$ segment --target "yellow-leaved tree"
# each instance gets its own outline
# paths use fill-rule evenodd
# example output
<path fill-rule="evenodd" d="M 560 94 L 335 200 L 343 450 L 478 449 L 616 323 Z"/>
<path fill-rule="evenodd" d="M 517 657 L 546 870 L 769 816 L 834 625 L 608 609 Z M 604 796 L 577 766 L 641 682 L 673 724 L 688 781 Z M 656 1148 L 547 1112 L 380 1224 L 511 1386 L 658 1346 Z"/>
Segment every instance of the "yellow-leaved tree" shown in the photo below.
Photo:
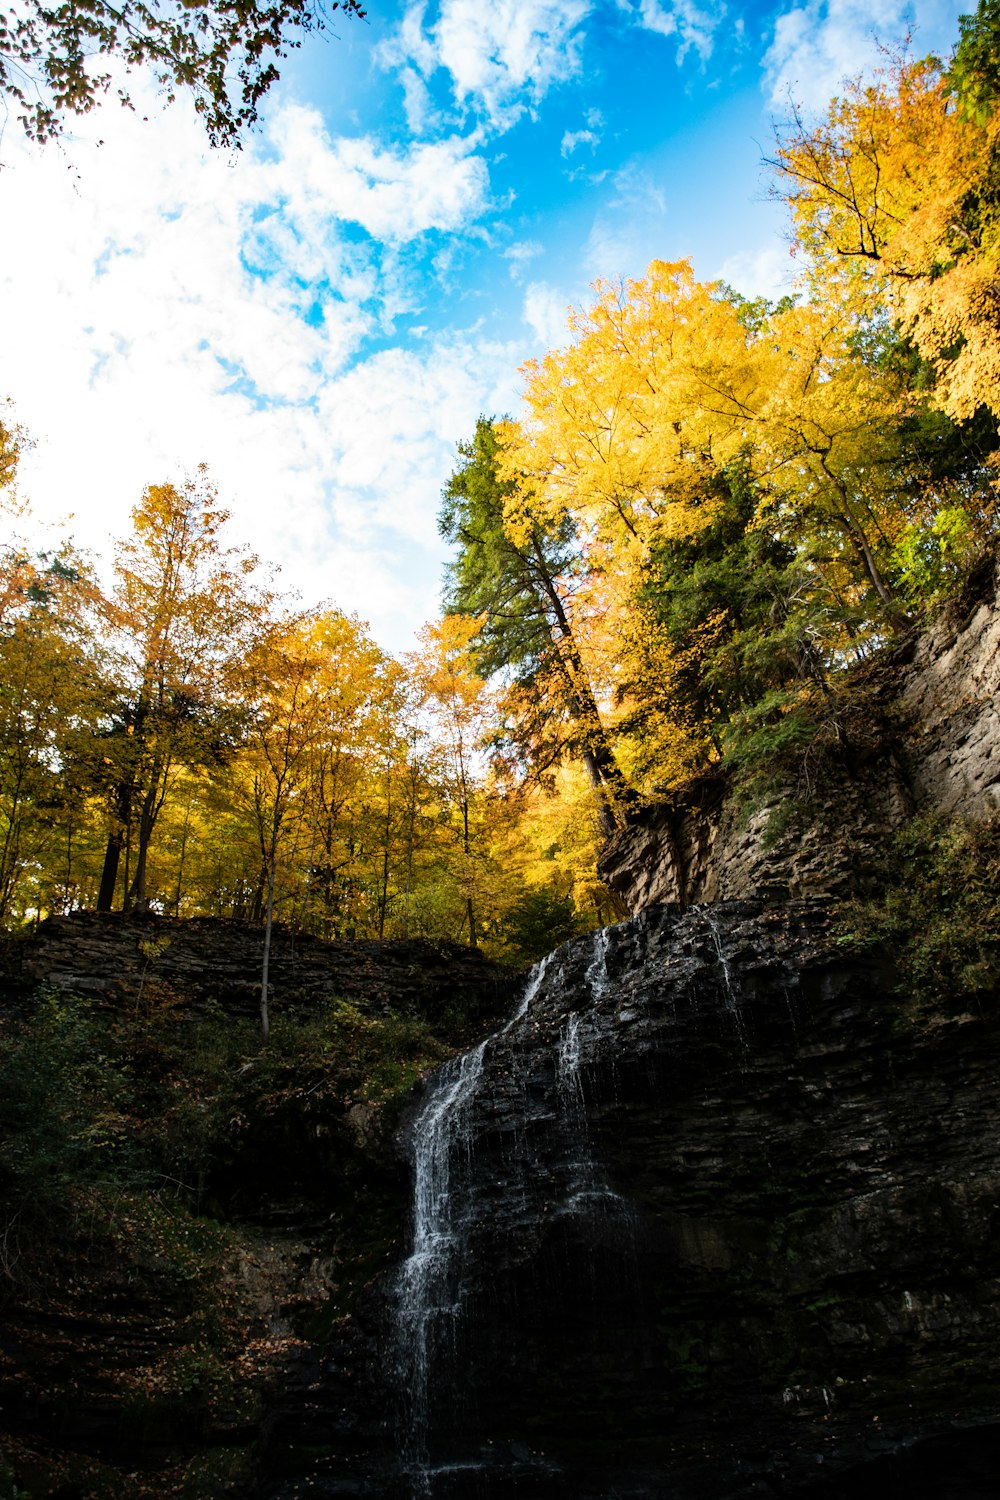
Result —
<path fill-rule="evenodd" d="M 487 684 L 477 672 L 469 649 L 483 624 L 479 618 L 455 614 L 425 625 L 419 635 L 419 650 L 410 657 L 409 667 L 421 707 L 431 722 L 431 737 L 440 749 L 444 775 L 440 791 L 453 826 L 459 854 L 457 875 L 470 946 L 478 947 L 477 899 L 485 853 L 481 836 L 484 766 L 483 747 L 495 721 L 494 699 Z"/>
<path fill-rule="evenodd" d="M 270 596 L 251 584 L 258 561 L 241 549 L 223 546 L 222 533 L 228 517 L 203 469 L 183 484 L 150 485 L 132 512 L 132 534 L 117 545 L 113 591 L 106 611 L 120 659 L 113 730 L 107 739 L 110 827 L 98 903 L 99 910 L 111 910 L 123 851 L 127 868 L 123 905 L 143 907 L 147 901 L 147 874 L 150 842 L 172 778 L 180 765 L 198 763 L 211 753 L 216 709 L 225 705 L 235 664 Z"/>
<path fill-rule="evenodd" d="M 788 201 L 799 241 L 822 288 L 836 283 L 873 313 L 897 318 L 935 373 L 935 399 L 952 418 L 966 419 L 982 405 L 1000 415 L 1000 122 L 994 109 L 970 113 L 960 107 L 947 76 L 935 59 L 892 62 L 869 83 L 859 78 L 849 83 L 821 120 L 813 124 L 796 113 L 779 138 L 775 161 L 779 194 Z"/>

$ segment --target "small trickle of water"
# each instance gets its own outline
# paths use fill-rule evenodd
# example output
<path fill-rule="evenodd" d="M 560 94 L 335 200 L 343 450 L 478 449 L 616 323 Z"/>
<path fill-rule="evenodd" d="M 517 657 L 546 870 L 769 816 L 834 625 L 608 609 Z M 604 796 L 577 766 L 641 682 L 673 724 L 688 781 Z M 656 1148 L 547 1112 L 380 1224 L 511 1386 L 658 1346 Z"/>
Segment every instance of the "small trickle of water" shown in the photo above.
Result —
<path fill-rule="evenodd" d="M 458 1315 L 459 1304 L 451 1273 L 453 1260 L 459 1249 L 464 1225 L 454 1210 L 452 1198 L 452 1163 L 456 1146 L 468 1147 L 468 1106 L 480 1081 L 487 1041 L 442 1067 L 413 1131 L 414 1186 L 413 1247 L 398 1276 L 395 1292 L 397 1305 L 396 1337 L 398 1366 L 408 1410 L 405 1457 L 418 1478 L 422 1470 L 428 1426 L 429 1367 L 433 1345 L 451 1332 L 448 1326 Z M 416 1493 L 427 1493 L 418 1486 Z"/>
<path fill-rule="evenodd" d="M 565 1104 L 576 1104 L 580 1098 L 580 1085 L 579 1072 L 581 1057 L 580 1015 L 573 1011 L 567 1018 L 560 1034 L 557 1053 L 557 1084 L 560 1095 Z"/>
<path fill-rule="evenodd" d="M 703 914 L 710 933 L 717 957 L 717 962 L 723 978 L 726 1010 L 732 1015 L 739 1038 L 745 1048 L 748 1043 L 745 1025 L 743 1019 L 739 993 L 733 982 L 732 974 L 725 953 L 720 930 L 713 916 L 706 910 Z"/>
<path fill-rule="evenodd" d="M 495 1035 L 502 1036 L 511 1030 L 518 1022 L 524 1018 L 541 987 L 555 954 L 550 953 L 534 966 L 530 973 L 514 1013 Z"/>
<path fill-rule="evenodd" d="M 586 971 L 585 977 L 592 999 L 598 1001 L 607 990 L 610 982 L 607 965 L 610 937 L 610 928 L 602 928 L 594 932 L 592 957 Z"/>

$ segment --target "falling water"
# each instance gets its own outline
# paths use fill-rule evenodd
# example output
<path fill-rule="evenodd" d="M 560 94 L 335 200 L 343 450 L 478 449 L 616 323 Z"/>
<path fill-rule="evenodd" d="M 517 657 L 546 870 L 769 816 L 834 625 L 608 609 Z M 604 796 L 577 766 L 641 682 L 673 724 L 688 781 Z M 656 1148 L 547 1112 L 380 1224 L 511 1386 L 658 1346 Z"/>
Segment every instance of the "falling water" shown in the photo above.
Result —
<path fill-rule="evenodd" d="M 556 1056 L 556 1090 L 561 1109 L 561 1124 L 567 1151 L 567 1187 L 563 1209 L 572 1214 L 630 1215 L 631 1209 L 599 1174 L 590 1137 L 581 1069 L 583 1057 L 583 1027 L 580 1012 L 572 1011 L 565 1019 L 560 1032 Z M 591 1000 L 598 1001 L 606 992 L 610 982 L 607 967 L 610 929 L 601 929 L 592 935 L 592 957 L 584 974 Z M 614 1066 L 613 1057 L 605 1063 L 610 1072 Z"/>
<path fill-rule="evenodd" d="M 565 1102 L 579 1101 L 581 1089 L 579 1075 L 581 1056 L 580 1019 L 578 1012 L 571 1012 L 561 1031 L 557 1054 L 557 1083 L 560 1094 Z"/>
<path fill-rule="evenodd" d="M 703 914 L 710 933 L 717 958 L 718 965 L 723 977 L 726 1010 L 731 1014 L 738 1036 L 745 1049 L 748 1043 L 738 990 L 734 984 L 729 964 L 726 957 L 720 930 L 714 918 L 708 910 L 704 910 Z"/>
<path fill-rule="evenodd" d="M 609 982 L 607 963 L 611 928 L 603 928 L 594 933 L 593 940 L 593 955 L 585 976 L 592 999 L 598 1001 L 607 989 Z"/>
<path fill-rule="evenodd" d="M 581 1019 L 578 1012 L 570 1012 L 561 1029 L 556 1056 L 556 1088 L 562 1116 L 561 1123 L 567 1146 L 567 1187 L 564 1208 L 572 1213 L 579 1212 L 586 1201 L 603 1192 L 597 1182 L 591 1144 L 589 1136 L 580 1068 L 582 1057 Z"/>
<path fill-rule="evenodd" d="M 455 1189 L 454 1168 L 459 1157 L 470 1153 L 470 1106 L 481 1080 L 486 1052 L 493 1040 L 509 1031 L 527 1012 L 542 983 L 552 955 L 534 967 L 514 1013 L 497 1034 L 444 1065 L 435 1076 L 427 1100 L 414 1123 L 411 1140 L 414 1174 L 413 1246 L 398 1275 L 394 1290 L 396 1309 L 395 1366 L 405 1407 L 402 1456 L 416 1496 L 431 1495 L 432 1475 L 428 1466 L 429 1374 L 435 1349 L 452 1346 L 462 1303 L 460 1272 L 471 1216 Z"/>
<path fill-rule="evenodd" d="M 481 1076 L 487 1040 L 467 1053 L 448 1062 L 437 1075 L 433 1090 L 415 1124 L 413 1136 L 414 1182 L 413 1249 L 401 1269 L 396 1286 L 398 1366 L 409 1418 L 405 1440 L 405 1461 L 419 1480 L 424 1471 L 428 1420 L 428 1376 L 432 1345 L 447 1334 L 459 1310 L 457 1289 L 453 1284 L 452 1265 L 463 1226 L 454 1209 L 451 1192 L 452 1158 L 456 1144 L 464 1139 L 468 1128 L 468 1106 Z M 418 1485 L 417 1493 L 430 1493 Z"/>

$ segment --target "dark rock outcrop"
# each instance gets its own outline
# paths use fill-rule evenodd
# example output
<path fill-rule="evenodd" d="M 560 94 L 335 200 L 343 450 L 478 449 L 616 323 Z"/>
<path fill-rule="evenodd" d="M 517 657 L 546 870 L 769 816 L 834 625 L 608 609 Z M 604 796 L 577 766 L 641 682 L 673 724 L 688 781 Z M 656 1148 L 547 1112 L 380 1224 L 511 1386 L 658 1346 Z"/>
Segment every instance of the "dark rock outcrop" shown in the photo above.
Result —
<path fill-rule="evenodd" d="M 80 1048 L 65 1101 L 49 1098 L 40 1141 L 22 1110 L 18 1121 L 38 1176 L 21 1171 L 19 1138 L 5 1140 L 0 1151 L 0 1500 L 16 1495 L 69 1500 L 247 1499 L 256 1487 L 261 1447 L 281 1447 L 286 1407 L 299 1444 L 330 1442 L 340 1391 L 328 1381 L 317 1404 L 320 1352 L 362 1286 L 394 1259 L 405 1232 L 408 1184 L 391 1137 L 399 1102 L 389 1082 L 366 1077 L 364 1060 L 295 1045 L 294 1033 L 319 1035 L 316 1020 L 349 1006 L 359 1036 L 410 1017 L 416 1033 L 435 1036 L 434 1057 L 494 1023 L 515 990 L 511 976 L 465 946 L 419 942 L 320 942 L 277 930 L 272 964 L 274 1035 L 293 1039 L 263 1054 L 255 1041 L 261 932 L 222 921 L 79 914 L 50 920 L 5 945 L 0 976 L 0 1066 L 15 1070 L 19 1098 L 67 1075 L 51 1068 L 50 1044 Z M 43 1045 L 31 1027 L 47 1016 L 65 1018 L 70 1042 L 49 1031 Z M 108 1080 L 107 1109 L 83 1115 L 82 1094 Z M 355 1336 L 352 1360 L 342 1339 L 345 1387 L 368 1356 Z M 246 1038 L 247 1052 L 218 1041 L 234 1034 Z"/>
<path fill-rule="evenodd" d="M 9 994 L 28 994 L 43 984 L 73 995 L 128 1007 L 144 995 L 163 995 L 192 1011 L 213 1004 L 228 1013 L 254 1015 L 259 1005 L 263 931 L 259 926 L 210 918 L 174 919 L 154 914 L 80 912 L 47 918 L 34 932 L 6 946 L 4 990 Z M 479 951 L 457 943 L 421 940 L 324 940 L 276 926 L 272 943 L 269 989 L 274 1006 L 302 1014 L 331 999 L 346 1000 L 376 1015 L 391 1009 L 435 1021 L 448 1010 L 465 1012 L 473 1023 L 494 1013 L 510 987 L 507 977 Z"/>
<path fill-rule="evenodd" d="M 672 793 L 664 802 L 645 807 L 605 847 L 598 867 L 603 879 L 633 912 L 661 902 L 700 902 L 757 897 L 776 899 L 831 895 L 862 889 L 887 835 L 916 812 L 977 819 L 1000 810 L 1000 574 L 992 564 L 969 588 L 969 598 L 955 603 L 931 629 L 880 655 L 853 683 L 853 722 L 847 722 L 844 743 L 805 757 L 796 775 L 748 814 L 733 796 L 731 779 L 722 772 L 705 776 Z"/>
<path fill-rule="evenodd" d="M 475 1055 L 435 1076 L 412 1131 L 426 1198 L 421 1244 L 433 1259 L 383 1283 L 325 1358 L 338 1405 L 327 1450 L 296 1480 L 281 1477 L 275 1449 L 267 1500 L 334 1494 L 702 1500 L 908 1492 L 907 1476 L 949 1466 L 954 1486 L 926 1493 L 971 1495 L 997 1457 L 1000 1413 L 1000 1016 L 993 1010 L 912 1014 L 877 964 L 856 962 L 832 940 L 825 905 L 812 901 L 780 910 L 745 902 L 691 910 L 659 909 L 556 951 L 537 980 L 527 1010 Z M 345 1398 L 344 1361 L 361 1340 L 368 1350 L 352 1403 Z M 447 1172 L 440 1171 L 441 1121 L 447 1118 Z M 283 1441 L 293 1443 L 294 1416 L 286 1413 Z M 372 1432 L 372 1410 L 386 1414 L 382 1432 Z"/>

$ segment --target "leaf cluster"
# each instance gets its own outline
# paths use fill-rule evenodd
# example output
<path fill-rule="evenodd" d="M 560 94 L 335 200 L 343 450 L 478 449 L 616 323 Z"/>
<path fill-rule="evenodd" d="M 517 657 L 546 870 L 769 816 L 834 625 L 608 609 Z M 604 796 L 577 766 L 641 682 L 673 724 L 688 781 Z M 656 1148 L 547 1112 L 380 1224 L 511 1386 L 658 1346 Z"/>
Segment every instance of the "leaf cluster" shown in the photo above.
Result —
<path fill-rule="evenodd" d="M 359 0 L 329 0 L 325 9 L 307 0 L 242 0 L 236 5 L 220 0 L 124 0 L 119 4 L 99 0 L 83 5 L 26 0 L 0 14 L 0 91 L 9 97 L 28 136 L 40 141 L 53 139 L 65 129 L 68 116 L 87 114 L 110 88 L 116 76 L 115 60 L 129 70 L 148 67 L 171 103 L 179 91 L 189 91 L 212 145 L 239 147 L 241 134 L 256 123 L 262 98 L 278 77 L 278 62 L 308 31 L 325 27 L 327 10 L 362 17 L 366 14 Z M 128 87 L 120 84 L 116 91 L 120 103 L 132 108 Z M 95 55 L 105 64 L 94 67 Z"/>
<path fill-rule="evenodd" d="M 996 0 L 980 0 L 974 13 L 959 16 L 960 38 L 945 74 L 947 92 L 953 97 L 962 116 L 980 126 L 986 126 L 1000 103 L 1000 3 Z"/>

